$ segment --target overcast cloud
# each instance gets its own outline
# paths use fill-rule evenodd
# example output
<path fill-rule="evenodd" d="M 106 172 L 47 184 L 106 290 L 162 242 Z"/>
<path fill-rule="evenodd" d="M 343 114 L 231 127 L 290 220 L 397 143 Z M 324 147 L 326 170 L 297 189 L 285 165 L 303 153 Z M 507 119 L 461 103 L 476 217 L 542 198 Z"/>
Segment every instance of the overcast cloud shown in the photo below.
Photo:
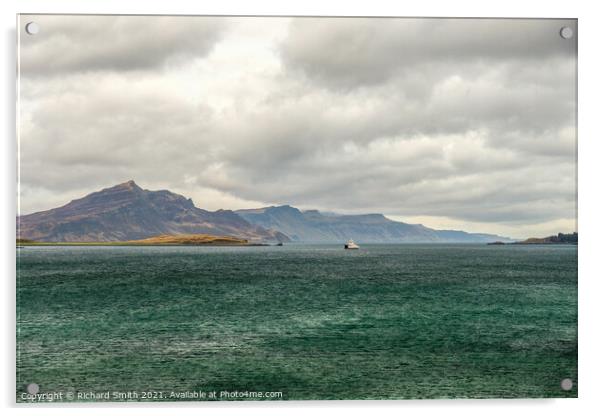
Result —
<path fill-rule="evenodd" d="M 394 219 L 421 223 L 433 227 L 497 233 L 519 238 L 575 231 L 576 39 L 565 40 L 558 35 L 562 26 L 576 27 L 576 21 L 534 20 L 151 17 L 23 16 L 20 25 L 36 20 L 41 32 L 33 37 L 21 32 L 20 127 L 21 213 L 28 213 L 59 206 L 85 194 L 132 178 L 146 189 L 168 189 L 192 197 L 197 207 L 235 209 L 279 204 L 349 213 L 380 212 Z"/>

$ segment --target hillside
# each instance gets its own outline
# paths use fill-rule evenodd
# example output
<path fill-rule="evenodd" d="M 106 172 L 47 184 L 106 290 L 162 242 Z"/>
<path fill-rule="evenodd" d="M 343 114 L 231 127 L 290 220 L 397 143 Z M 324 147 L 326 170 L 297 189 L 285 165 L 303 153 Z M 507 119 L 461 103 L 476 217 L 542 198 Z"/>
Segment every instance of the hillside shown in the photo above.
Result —
<path fill-rule="evenodd" d="M 277 230 L 287 235 L 294 241 L 304 242 L 337 243 L 351 238 L 363 243 L 397 243 L 402 242 L 413 243 L 463 243 L 501 241 L 511 242 L 511 239 L 489 234 L 476 234 L 452 230 L 435 230 L 419 224 L 409 224 L 391 220 L 380 214 L 344 215 L 332 213 L 324 214 L 316 210 L 303 211 L 288 205 L 235 211 L 250 223 L 266 228 Z"/>
<path fill-rule="evenodd" d="M 191 200 L 166 190 L 152 191 L 142 189 L 133 180 L 92 193 L 80 199 L 76 199 L 61 207 L 37 213 L 17 217 L 17 237 L 44 242 L 98 242 L 139 240 L 159 235 L 192 234 L 206 234 L 218 236 L 234 236 L 254 242 L 271 242 L 290 241 L 282 233 L 251 224 L 234 212 L 229 210 L 207 211 L 196 207 Z"/>
<path fill-rule="evenodd" d="M 529 238 L 523 241 L 516 242 L 515 244 L 578 244 L 578 233 L 575 232 L 571 234 L 566 234 L 560 233 L 556 235 L 540 238 Z"/>
<path fill-rule="evenodd" d="M 128 241 L 127 243 L 138 245 L 247 245 L 249 244 L 248 240 L 232 237 L 223 237 L 205 234 L 187 234 L 183 235 L 162 235 L 139 240 Z"/>

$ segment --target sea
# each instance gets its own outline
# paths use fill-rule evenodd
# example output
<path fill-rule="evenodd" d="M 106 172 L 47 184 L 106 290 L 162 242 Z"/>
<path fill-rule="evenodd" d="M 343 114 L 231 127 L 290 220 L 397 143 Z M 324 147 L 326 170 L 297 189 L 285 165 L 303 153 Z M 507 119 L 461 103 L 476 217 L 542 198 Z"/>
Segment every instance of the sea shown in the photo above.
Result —
<path fill-rule="evenodd" d="M 577 247 L 572 245 L 361 245 L 361 250 L 344 250 L 342 245 L 290 245 L 281 246 L 233 247 L 172 246 L 152 247 L 28 246 L 17 251 L 17 305 L 16 398 L 17 402 L 70 401 L 322 400 L 476 398 L 528 398 L 577 397 Z"/>

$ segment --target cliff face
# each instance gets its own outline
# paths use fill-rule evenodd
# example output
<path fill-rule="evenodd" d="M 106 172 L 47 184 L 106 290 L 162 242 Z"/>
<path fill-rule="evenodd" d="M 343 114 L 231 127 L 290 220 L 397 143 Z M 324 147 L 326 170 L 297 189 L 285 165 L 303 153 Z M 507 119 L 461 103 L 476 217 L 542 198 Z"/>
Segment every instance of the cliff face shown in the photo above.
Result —
<path fill-rule="evenodd" d="M 290 206 L 281 206 L 235 211 L 241 216 L 253 224 L 283 232 L 294 241 L 311 242 L 326 242 L 339 243 L 350 238 L 363 243 L 397 243 L 402 242 L 429 243 L 461 243 L 503 241 L 513 241 L 503 237 L 486 234 L 476 234 L 452 230 L 436 230 L 417 224 L 409 224 L 391 220 L 380 214 L 347 215 L 331 214 L 323 214 L 316 210 L 303 211 Z"/>
<path fill-rule="evenodd" d="M 18 237 L 37 241 L 76 242 L 99 241 L 124 241 L 141 239 L 163 234 L 209 234 L 219 236 L 233 236 L 255 242 L 268 241 L 290 241 L 282 233 L 251 224 L 233 211 L 221 210 L 213 212 L 195 207 L 192 200 L 166 190 L 152 191 L 142 189 L 133 180 L 93 193 L 55 209 L 17 217 L 17 227 Z"/>

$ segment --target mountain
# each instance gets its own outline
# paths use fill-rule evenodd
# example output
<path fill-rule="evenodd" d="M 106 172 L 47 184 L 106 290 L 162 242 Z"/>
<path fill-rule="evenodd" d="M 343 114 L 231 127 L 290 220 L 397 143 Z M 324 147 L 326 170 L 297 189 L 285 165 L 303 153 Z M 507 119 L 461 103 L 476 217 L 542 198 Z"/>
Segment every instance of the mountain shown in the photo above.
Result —
<path fill-rule="evenodd" d="M 287 235 L 294 241 L 304 242 L 339 243 L 351 238 L 361 243 L 397 243 L 402 242 L 429 243 L 481 243 L 497 241 L 510 242 L 514 240 L 494 235 L 469 233 L 463 231 L 447 230 L 436 230 L 417 224 L 409 224 L 391 220 L 380 214 L 346 215 L 331 213 L 323 214 L 316 210 L 309 210 L 303 211 L 288 205 L 253 209 L 239 210 L 235 212 L 251 223 L 262 227 L 277 230 Z"/>
<path fill-rule="evenodd" d="M 253 242 L 290 241 L 284 234 L 250 223 L 234 212 L 229 210 L 207 211 L 196 207 L 191 200 L 166 190 L 152 191 L 142 189 L 133 180 L 92 193 L 80 199 L 76 199 L 61 207 L 45 211 L 17 217 L 17 229 L 19 238 L 41 241 L 66 242 L 111 241 L 137 240 L 165 234 L 208 234 L 218 236 L 232 236 Z"/>
<path fill-rule="evenodd" d="M 191 200 L 166 190 L 154 191 L 142 189 L 132 180 L 72 201 L 62 207 L 17 217 L 18 238 L 43 242 L 101 242 L 138 240 L 163 235 L 206 234 L 214 236 L 228 236 L 247 240 L 251 243 L 291 241 L 325 243 L 340 243 L 351 238 L 361 243 L 438 242 L 468 243 L 509 242 L 514 240 L 488 234 L 477 234 L 451 230 L 436 230 L 417 224 L 409 224 L 391 220 L 380 214 L 347 215 L 311 210 L 302 211 L 289 205 L 233 211 L 229 210 L 208 211 L 196 207 Z"/>

